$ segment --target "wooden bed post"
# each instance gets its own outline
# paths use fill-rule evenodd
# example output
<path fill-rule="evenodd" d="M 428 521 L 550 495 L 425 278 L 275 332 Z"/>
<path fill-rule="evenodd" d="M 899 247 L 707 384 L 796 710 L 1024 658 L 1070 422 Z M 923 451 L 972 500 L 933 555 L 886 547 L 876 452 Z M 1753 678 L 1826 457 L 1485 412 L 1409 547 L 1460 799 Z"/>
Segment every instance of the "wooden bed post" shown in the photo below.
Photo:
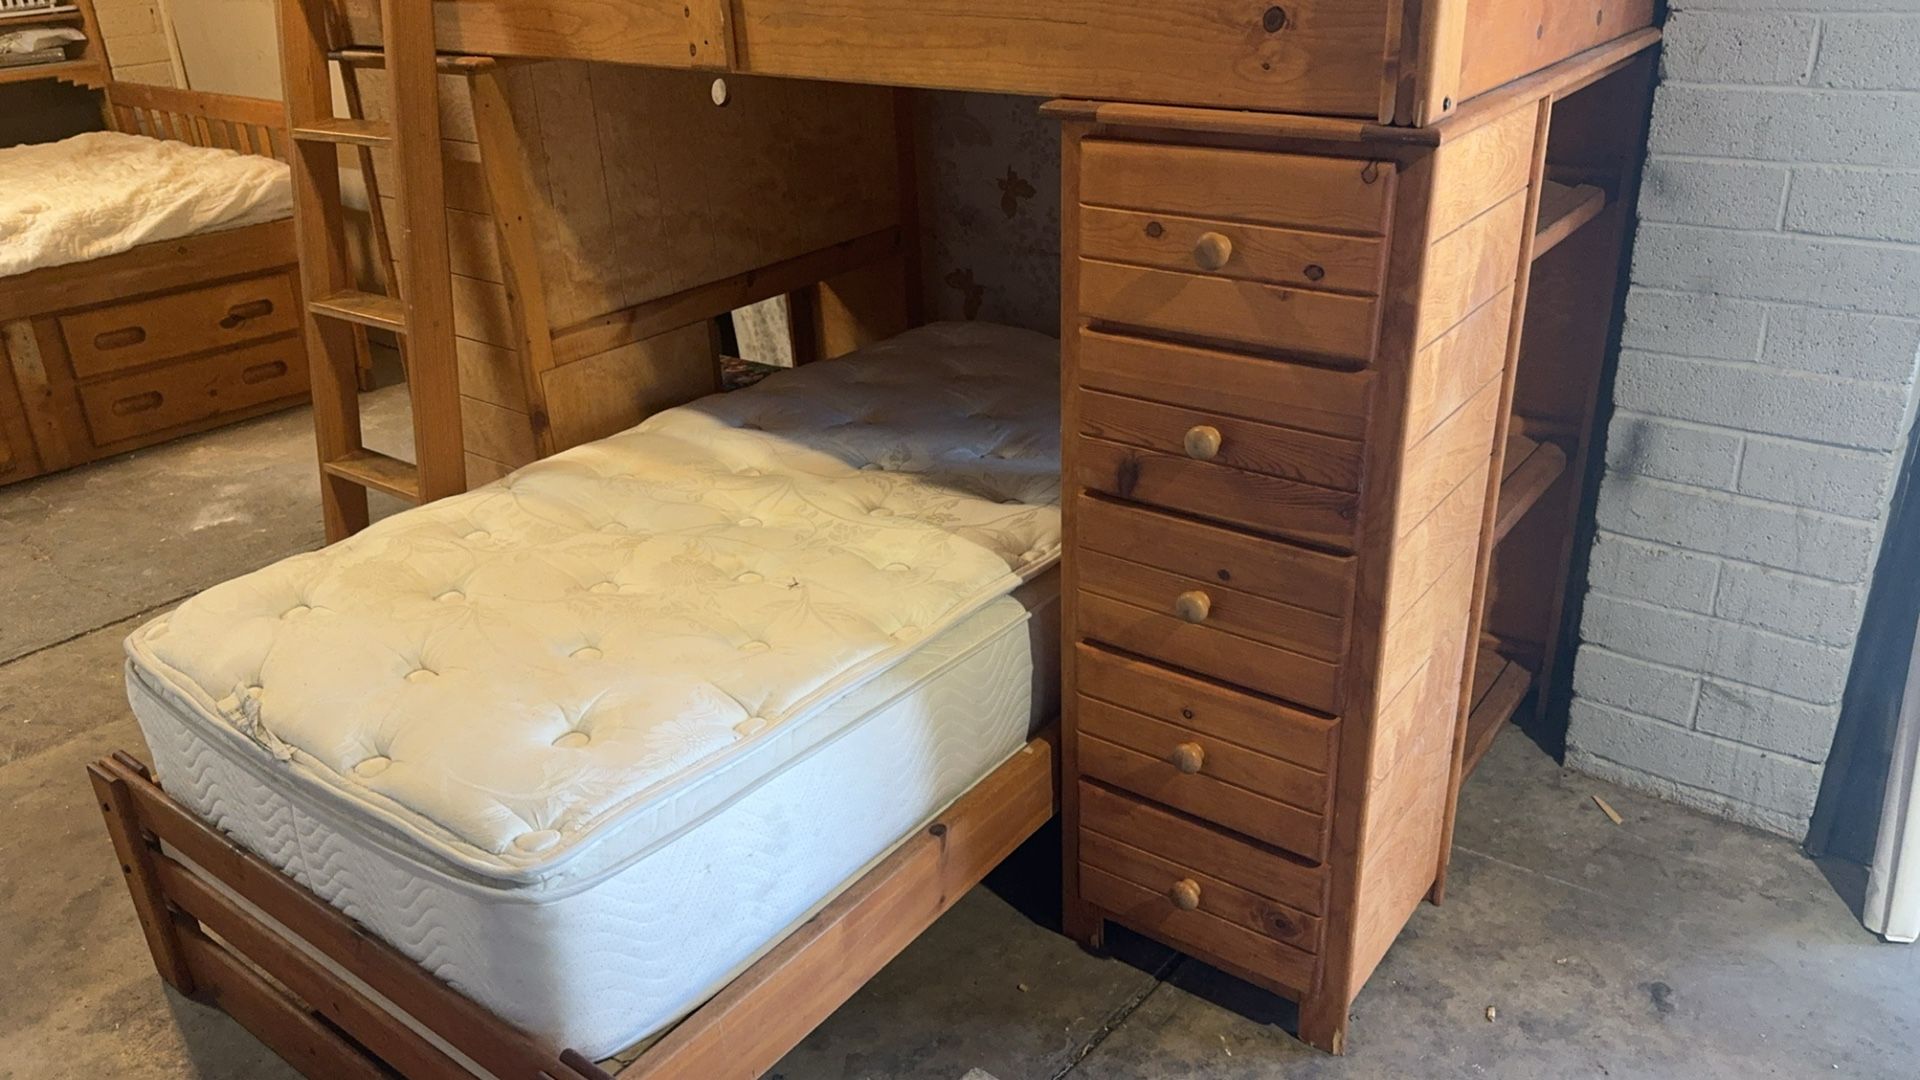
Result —
<path fill-rule="evenodd" d="M 89 777 L 102 812 L 123 875 L 159 974 L 180 993 L 190 995 L 195 992 L 195 981 L 184 954 L 178 921 L 161 890 L 152 858 L 154 847 L 140 826 L 136 809 L 124 778 L 116 776 L 99 762 L 88 767 Z"/>

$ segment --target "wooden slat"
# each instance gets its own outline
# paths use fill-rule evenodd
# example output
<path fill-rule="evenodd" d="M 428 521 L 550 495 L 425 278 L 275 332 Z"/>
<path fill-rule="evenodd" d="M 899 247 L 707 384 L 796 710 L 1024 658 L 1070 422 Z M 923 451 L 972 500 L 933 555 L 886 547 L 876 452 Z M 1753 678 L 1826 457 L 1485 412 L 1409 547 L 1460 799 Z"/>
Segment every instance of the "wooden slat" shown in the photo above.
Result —
<path fill-rule="evenodd" d="M 417 468 L 411 463 L 362 447 L 342 457 L 323 463 L 322 468 L 326 474 L 350 481 L 364 488 L 381 491 L 410 502 L 422 502 Z"/>
<path fill-rule="evenodd" d="M 392 142 L 392 131 L 386 122 L 362 118 L 332 118 L 307 121 L 293 126 L 290 133 L 297 140 L 376 148 L 384 148 Z"/>
<path fill-rule="evenodd" d="M 1132 448 L 1100 439 L 1081 437 L 1072 439 L 1079 451 L 1074 483 L 1119 497 L 1344 551 L 1351 550 L 1359 501 L 1353 493 L 1238 470 L 1177 456 Z"/>
<path fill-rule="evenodd" d="M 1080 430 L 1086 435 L 1169 454 L 1186 454 L 1186 436 L 1198 427 L 1218 434 L 1217 451 L 1206 460 L 1224 466 L 1345 491 L 1358 490 L 1364 446 L 1360 442 L 1258 423 L 1183 407 L 1178 403 L 1161 403 L 1088 390 L 1082 401 Z"/>
<path fill-rule="evenodd" d="M 1373 354 L 1379 305 L 1373 298 L 1285 287 L 1200 274 L 1157 270 L 1081 258 L 1079 301 L 1082 314 L 1094 321 L 1341 359 L 1367 361 Z"/>
<path fill-rule="evenodd" d="M 1311 915 L 1325 914 L 1325 869 L 1295 857 L 1274 851 L 1182 815 L 1088 781 L 1078 783 L 1083 813 L 1082 828 L 1204 873 Z"/>
<path fill-rule="evenodd" d="M 1080 198 L 1085 205 L 1376 236 L 1383 235 L 1392 195 L 1394 168 L 1392 162 L 1091 139 L 1082 145 Z"/>
<path fill-rule="evenodd" d="M 1204 771 L 1186 775 L 1165 758 L 1095 735 L 1090 727 L 1079 735 L 1078 758 L 1082 774 L 1314 860 L 1324 855 L 1326 826 L 1323 814 L 1278 800 L 1265 791 L 1228 783 Z"/>
<path fill-rule="evenodd" d="M 1518 709 L 1531 687 L 1532 675 L 1519 663 L 1510 661 L 1490 651 L 1483 650 L 1476 661 L 1473 705 L 1466 722 L 1466 736 L 1462 768 L 1462 782 L 1469 775 L 1490 749 L 1493 742 Z"/>
<path fill-rule="evenodd" d="M 1089 830 L 1082 838 L 1082 860 L 1090 866 L 1162 895 L 1181 878 L 1192 879 L 1200 886 L 1199 910 L 1309 953 L 1318 949 L 1320 919 L 1201 872 Z"/>
<path fill-rule="evenodd" d="M 346 290 L 308 300 L 308 308 L 314 313 L 356 324 L 398 332 L 405 332 L 408 328 L 403 303 L 399 298 L 358 290 Z"/>
<path fill-rule="evenodd" d="M 1080 253 L 1108 261 L 1190 272 L 1207 271 L 1226 277 L 1308 288 L 1375 294 L 1379 290 L 1384 262 L 1383 242 L 1378 238 L 1350 236 L 1163 213 L 1089 207 L 1081 214 Z M 1210 234 L 1227 239 L 1231 254 L 1223 266 L 1210 270 L 1196 262 L 1194 251 L 1201 238 Z"/>
<path fill-rule="evenodd" d="M 1202 625 L 1328 661 L 1338 661 L 1345 647 L 1345 623 L 1339 616 L 1320 614 L 1281 600 L 1271 599 L 1223 584 L 1213 579 L 1187 576 L 1089 549 L 1081 554 L 1080 584 L 1083 588 L 1133 605 L 1174 614 L 1176 597 L 1191 593 L 1207 596 L 1210 607 Z"/>
<path fill-rule="evenodd" d="M 1499 505 L 1492 534 L 1494 544 L 1501 541 L 1564 473 L 1567 463 L 1565 451 L 1554 442 L 1535 442 L 1524 434 L 1509 434 L 1504 470 L 1499 493 Z"/>
<path fill-rule="evenodd" d="M 915 835 L 621 1072 L 621 1080 L 658 1080 L 699 1077 L 703 1080 L 753 1080 L 765 1072 L 1053 814 L 1057 799 L 1053 733 L 1036 739 L 962 796 L 930 826 Z"/>
<path fill-rule="evenodd" d="M 1189 623 L 1171 613 L 1132 604 L 1082 589 L 1077 594 L 1078 630 L 1088 638 L 1143 656 L 1330 714 L 1339 712 L 1339 664 L 1287 650 L 1208 626 Z"/>
<path fill-rule="evenodd" d="M 1538 259 L 1582 226 L 1598 217 L 1605 209 L 1607 201 L 1605 190 L 1593 185 L 1573 186 L 1543 179 L 1532 258 Z"/>
<path fill-rule="evenodd" d="M 321 1018 L 219 945 L 196 931 L 186 935 L 185 950 L 201 986 L 204 999 L 226 1012 L 292 1067 L 313 1080 L 390 1080 L 391 1073 Z"/>
<path fill-rule="evenodd" d="M 1373 376 L 1367 372 L 1355 372 L 1248 356 L 1236 353 L 1083 329 L 1077 333 L 1080 349 L 1079 382 L 1086 387 L 1190 407 L 1350 439 L 1365 437 Z"/>

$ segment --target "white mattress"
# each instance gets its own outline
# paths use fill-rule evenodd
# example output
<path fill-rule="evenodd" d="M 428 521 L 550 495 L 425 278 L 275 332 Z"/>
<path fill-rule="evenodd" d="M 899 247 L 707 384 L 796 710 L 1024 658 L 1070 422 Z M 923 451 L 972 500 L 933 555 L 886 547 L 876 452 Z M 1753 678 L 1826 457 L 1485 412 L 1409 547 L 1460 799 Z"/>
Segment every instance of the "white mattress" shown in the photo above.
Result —
<path fill-rule="evenodd" d="M 93 132 L 50 143 L 0 148 L 0 277 L 117 254 L 139 245 L 289 217 L 292 208 L 289 166 L 272 158 L 112 132 Z"/>
<path fill-rule="evenodd" d="M 130 698 L 170 793 L 465 992 L 557 1045 L 600 1056 L 647 1036 L 697 1003 L 1022 744 L 1034 719 L 1052 713 L 1051 565 L 1058 559 L 1057 352 L 1052 338 L 997 327 L 943 324 L 655 417 L 634 430 L 529 467 L 493 486 L 398 515 L 346 542 L 214 588 L 128 638 Z"/>

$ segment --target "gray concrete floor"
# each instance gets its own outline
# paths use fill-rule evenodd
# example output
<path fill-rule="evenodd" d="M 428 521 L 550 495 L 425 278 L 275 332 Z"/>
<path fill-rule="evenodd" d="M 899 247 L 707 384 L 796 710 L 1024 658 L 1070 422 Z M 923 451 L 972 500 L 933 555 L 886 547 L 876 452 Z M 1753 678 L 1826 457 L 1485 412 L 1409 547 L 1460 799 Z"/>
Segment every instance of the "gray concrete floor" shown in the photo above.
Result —
<path fill-rule="evenodd" d="M 1920 951 L 1875 943 L 1821 873 L 1789 844 L 1562 771 L 1518 732 L 1507 733 L 1464 794 L 1449 902 L 1420 910 L 1357 1002 L 1348 1057 L 1323 1057 L 1288 1036 L 1292 1007 L 1141 940 L 1118 935 L 1110 956 L 1089 955 L 1049 930 L 1050 851 L 1036 843 L 963 901 L 778 1067 L 787 1080 L 874 1078 L 956 1080 L 976 1067 L 1002 1080 L 1197 1077 L 1920 1077 Z M 85 762 L 116 747 L 142 748 L 121 691 L 120 640 L 135 624 L 209 584 L 320 543 L 312 449 L 305 411 L 294 411 L 0 491 L 0 951 L 0 1077 L 282 1078 L 293 1074 L 222 1014 L 167 993 L 154 975 L 82 775 Z M 383 450 L 404 443 L 404 399 L 387 390 L 373 396 L 368 415 Z M 1627 819 L 1615 827 L 1589 800 L 1601 792 Z"/>

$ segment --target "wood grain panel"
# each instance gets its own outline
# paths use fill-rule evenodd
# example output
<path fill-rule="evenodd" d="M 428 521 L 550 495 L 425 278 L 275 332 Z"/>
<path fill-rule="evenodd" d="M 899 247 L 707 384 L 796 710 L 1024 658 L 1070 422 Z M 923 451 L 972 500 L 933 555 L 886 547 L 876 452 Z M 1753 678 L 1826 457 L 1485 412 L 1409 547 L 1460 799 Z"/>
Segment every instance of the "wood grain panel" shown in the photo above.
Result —
<path fill-rule="evenodd" d="M 159 360 L 200 352 L 291 332 L 300 325 L 293 280 L 288 273 L 278 272 L 187 291 L 167 294 L 61 316 L 58 321 L 76 377 L 83 378 L 121 371 Z"/>
<path fill-rule="evenodd" d="M 1396 514 L 1399 536 L 1404 537 L 1420 524 L 1446 496 L 1470 475 L 1486 476 L 1501 399 L 1499 380 L 1492 380 L 1442 424 L 1406 452 Z"/>
<path fill-rule="evenodd" d="M 1449 235 L 1464 224 L 1527 186 L 1533 162 L 1537 111 L 1523 108 L 1442 146 L 1435 152 L 1433 189 L 1430 209 L 1429 236 L 1436 240 Z"/>
<path fill-rule="evenodd" d="M 1394 165 L 1384 161 L 1282 154 L 1248 150 L 1154 144 L 1093 139 L 1082 142 L 1080 196 L 1085 205 L 1377 236 L 1384 235 L 1392 197 Z"/>
<path fill-rule="evenodd" d="M 1159 660 L 1326 713 L 1339 712 L 1339 666 L 1332 662 L 1281 649 L 1219 629 L 1187 622 L 1172 614 L 1131 604 L 1083 589 L 1077 593 L 1078 630 L 1087 637 L 1151 659 Z"/>
<path fill-rule="evenodd" d="M 1096 833 L 1312 915 L 1325 915 L 1325 870 L 1304 860 L 1273 851 L 1181 815 L 1085 780 L 1077 784 L 1081 802 L 1083 831 Z"/>
<path fill-rule="evenodd" d="M 542 374 L 556 451 L 615 434 L 664 409 L 685 403 L 718 390 L 716 363 L 706 325 L 697 324 L 556 367 Z"/>
<path fill-rule="evenodd" d="M 1208 875 L 1098 833 L 1084 833 L 1081 855 L 1086 865 L 1166 897 L 1175 883 L 1188 878 L 1200 886 L 1198 910 L 1310 953 L 1318 949 L 1320 919 Z"/>
<path fill-rule="evenodd" d="M 439 51 L 503 56 L 558 57 L 671 67 L 726 68 L 731 40 L 727 0 L 542 0 L 537 5 L 519 0 L 436 0 L 432 17 L 436 45 Z M 383 44 L 378 0 L 335 0 L 349 44 L 373 46 Z"/>
<path fill-rule="evenodd" d="M 1553 0 L 1464 0 L 1469 31 L 1463 39 L 1458 99 L 1465 100 L 1653 23 L 1654 0 L 1617 0 L 1604 4 L 1570 4 Z"/>
<path fill-rule="evenodd" d="M 1378 294 L 1384 265 L 1384 243 L 1377 238 L 1308 231 L 1169 214 L 1087 207 L 1081 216 L 1079 253 L 1104 260 L 1191 272 L 1210 272 L 1225 277 L 1312 288 Z M 1224 265 L 1211 269 L 1197 262 L 1194 249 L 1210 233 L 1227 239 L 1231 253 Z"/>
<path fill-rule="evenodd" d="M 1080 383 L 1087 387 L 1351 439 L 1364 437 L 1373 377 L 1369 372 L 1353 372 L 1246 356 L 1234 353 L 1080 329 Z"/>
<path fill-rule="evenodd" d="M 1470 470 L 1454 490 L 1394 545 L 1383 626 L 1394 629 L 1418 599 L 1424 595 L 1446 570 L 1462 559 L 1475 556 L 1481 536 L 1489 460 L 1479 468 Z"/>
<path fill-rule="evenodd" d="M 1519 257 L 1528 208 L 1526 191 L 1518 192 L 1435 243 L 1429 251 L 1426 284 L 1421 294 L 1415 342 L 1420 347 L 1432 342 L 1493 296 L 1513 287 L 1519 268 Z"/>
<path fill-rule="evenodd" d="M 1078 761 L 1082 774 L 1308 858 L 1317 860 L 1324 854 L 1326 825 L 1323 815 L 1278 801 L 1263 793 L 1221 781 L 1204 773 L 1186 774 L 1164 759 L 1082 732 L 1077 743 Z"/>
<path fill-rule="evenodd" d="M 1355 494 L 1120 445 L 1099 439 L 1081 437 L 1074 440 L 1077 450 L 1075 481 L 1081 486 L 1127 499 L 1342 550 L 1351 550 L 1358 504 Z"/>
<path fill-rule="evenodd" d="M 1221 465 L 1346 491 L 1358 490 L 1364 446 L 1359 442 L 1248 421 L 1193 409 L 1089 390 L 1082 398 L 1080 430 L 1085 434 L 1118 443 L 1175 455 L 1186 455 L 1185 438 L 1192 429 L 1203 427 L 1219 434 L 1217 454 L 1205 460 Z"/>
<path fill-rule="evenodd" d="M 1081 707 L 1111 706 L 1252 749 L 1258 753 L 1296 764 L 1306 771 L 1326 774 L 1332 770 L 1335 722 L 1199 678 L 1082 643 L 1076 646 Z"/>
<path fill-rule="evenodd" d="M 1188 725 L 1165 721 L 1085 695 L 1081 700 L 1081 736 L 1099 739 L 1153 759 L 1160 766 L 1177 770 L 1176 751 L 1183 746 L 1201 748 L 1198 770 L 1180 775 L 1206 778 L 1260 795 L 1262 802 L 1277 801 L 1312 813 L 1316 819 L 1327 811 L 1331 793 L 1329 776 L 1200 731 Z M 1272 841 L 1314 858 L 1317 853 L 1276 839 Z M 1123 780 L 1109 776 L 1108 780 L 1124 787 L 1132 787 Z M 1243 830 L 1254 836 L 1263 835 L 1257 830 Z M 1152 792 L 1131 788 L 1150 797 Z"/>
<path fill-rule="evenodd" d="M 1201 625 L 1324 660 L 1339 661 L 1345 646 L 1345 620 L 1225 586 L 1216 581 L 1173 573 L 1089 549 L 1080 554 L 1080 587 L 1140 607 L 1175 615 L 1175 598 L 1192 593 L 1205 596 L 1210 607 Z"/>
<path fill-rule="evenodd" d="M 1316 965 L 1308 954 L 1201 911 L 1182 911 L 1166 897 L 1083 862 L 1081 870 L 1081 896 L 1129 927 L 1215 963 L 1236 963 L 1257 971 L 1261 979 L 1299 993 L 1312 986 Z"/>
<path fill-rule="evenodd" d="M 1158 567 L 1201 580 L 1225 585 L 1342 619 L 1349 609 L 1353 590 L 1354 559 L 1284 543 L 1081 493 L 1074 503 L 1080 548 Z"/>
<path fill-rule="evenodd" d="M 464 447 L 473 453 L 511 467 L 527 464 L 540 457 L 528 414 L 463 395 L 461 402 L 461 415 Z"/>
<path fill-rule="evenodd" d="M 1405 440 L 1410 446 L 1426 436 L 1501 373 L 1506 356 L 1513 311 L 1511 288 L 1495 295 L 1438 339 L 1415 353 L 1409 377 Z"/>
<path fill-rule="evenodd" d="M 280 400 L 295 401 L 307 392 L 307 357 L 298 334 L 81 385 L 77 390 L 88 429 L 96 446 L 106 446 Z"/>
<path fill-rule="evenodd" d="M 1256 282 L 1135 267 L 1082 258 L 1079 295 L 1080 313 L 1093 320 L 1349 360 L 1369 360 L 1374 349 L 1378 303 L 1372 298 L 1288 288 Z"/>

